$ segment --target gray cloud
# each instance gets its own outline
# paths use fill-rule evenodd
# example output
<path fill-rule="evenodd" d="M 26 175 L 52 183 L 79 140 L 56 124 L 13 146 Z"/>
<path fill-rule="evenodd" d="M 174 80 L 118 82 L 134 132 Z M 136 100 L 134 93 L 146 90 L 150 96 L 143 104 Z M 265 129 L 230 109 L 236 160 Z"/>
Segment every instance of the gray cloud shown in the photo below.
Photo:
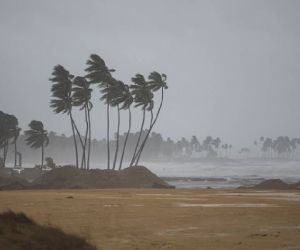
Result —
<path fill-rule="evenodd" d="M 44 121 L 48 129 L 70 134 L 68 120 L 61 116 L 54 115 L 49 107 L 50 93 L 50 83 L 48 79 L 55 64 L 62 64 L 74 74 L 82 75 L 86 60 L 90 53 L 97 53 L 105 59 L 108 65 L 116 69 L 116 77 L 128 82 L 135 73 L 147 74 L 154 69 L 168 74 L 169 89 L 166 98 L 166 104 L 155 130 L 167 136 L 178 137 L 195 135 L 202 137 L 209 134 L 224 137 L 227 141 L 239 144 L 251 143 L 254 138 L 261 135 L 274 136 L 285 134 L 299 137 L 300 118 L 298 93 L 300 92 L 300 56 L 299 1 L 251 1 L 191 1 L 91 1 L 33 1 L 1 0 L 0 5 L 0 28 L 1 32 L 0 59 L 0 109 L 15 114 L 25 129 L 31 119 L 40 119 Z M 94 122 L 94 136 L 100 138 L 105 136 L 105 107 L 98 102 L 99 95 L 96 89 L 94 101 L 96 104 L 92 114 Z M 136 111 L 134 115 L 138 120 L 141 114 Z"/>

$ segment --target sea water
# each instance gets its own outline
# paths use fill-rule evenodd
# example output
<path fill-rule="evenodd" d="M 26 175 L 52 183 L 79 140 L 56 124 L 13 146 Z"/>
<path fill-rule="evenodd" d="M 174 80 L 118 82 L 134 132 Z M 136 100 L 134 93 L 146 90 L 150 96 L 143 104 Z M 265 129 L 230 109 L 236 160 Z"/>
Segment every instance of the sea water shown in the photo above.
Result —
<path fill-rule="evenodd" d="M 224 162 L 220 161 L 210 162 L 191 162 L 179 163 L 175 162 L 153 163 L 144 163 L 154 173 L 161 177 L 169 177 L 165 180 L 170 184 L 175 186 L 178 188 L 236 188 L 242 186 L 251 186 L 259 183 L 267 179 L 280 179 L 288 183 L 291 183 L 300 181 L 300 161 L 269 161 L 242 160 L 238 161 L 230 161 Z"/>
<path fill-rule="evenodd" d="M 183 162 L 170 161 L 168 162 L 141 162 L 141 165 L 145 166 L 154 173 L 160 177 L 164 178 L 170 184 L 180 188 L 236 188 L 242 186 L 251 186 L 259 183 L 267 179 L 280 179 L 288 183 L 291 183 L 300 181 L 300 161 L 277 161 L 255 160 L 228 160 L 226 161 L 205 161 Z M 91 163 L 92 168 L 97 168 L 106 169 L 106 163 Z M 23 167 L 32 167 L 32 164 L 27 164 Z M 124 163 L 123 166 L 127 166 L 130 163 Z"/>

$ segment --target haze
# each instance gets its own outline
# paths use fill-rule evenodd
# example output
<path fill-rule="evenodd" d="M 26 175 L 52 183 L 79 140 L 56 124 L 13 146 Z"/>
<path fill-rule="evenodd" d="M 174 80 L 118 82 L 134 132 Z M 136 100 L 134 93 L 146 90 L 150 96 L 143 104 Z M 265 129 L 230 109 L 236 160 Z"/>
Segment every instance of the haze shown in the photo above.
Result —
<path fill-rule="evenodd" d="M 91 53 L 96 53 L 102 56 L 108 65 L 116 70 L 115 76 L 125 82 L 129 82 L 131 77 L 137 73 L 147 74 L 154 70 L 167 74 L 169 87 L 164 107 L 154 130 L 175 139 L 195 135 L 202 139 L 205 135 L 219 136 L 228 142 L 242 146 L 252 144 L 253 140 L 262 135 L 273 137 L 280 135 L 299 136 L 300 118 L 299 105 L 300 81 L 300 36 L 299 21 L 300 2 L 288 0 L 226 1 L 132 1 L 32 1 L 0 0 L 0 28 L 1 32 L 0 55 L 0 109 L 19 118 L 20 125 L 24 130 L 32 119 L 42 120 L 47 129 L 70 135 L 71 129 L 67 118 L 53 113 L 49 106 L 51 84 L 48 80 L 55 65 L 62 64 L 75 75 L 83 74 L 85 63 Z M 105 106 L 98 101 L 99 96 L 97 92 L 92 113 L 93 137 L 104 138 L 106 133 L 105 114 Z M 134 116 L 138 119 L 141 115 L 141 111 L 135 111 Z M 135 122 L 133 132 L 138 130 L 139 122 Z"/>

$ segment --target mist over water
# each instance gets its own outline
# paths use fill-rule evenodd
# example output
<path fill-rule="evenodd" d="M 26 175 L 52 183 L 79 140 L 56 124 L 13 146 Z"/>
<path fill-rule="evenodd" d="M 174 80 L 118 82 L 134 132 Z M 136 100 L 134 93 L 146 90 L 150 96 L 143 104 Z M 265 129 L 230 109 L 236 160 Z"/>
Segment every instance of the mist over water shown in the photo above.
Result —
<path fill-rule="evenodd" d="M 218 188 L 233 188 L 241 186 L 249 186 L 260 183 L 262 180 L 269 179 L 281 179 L 290 183 L 299 181 L 300 177 L 300 165 L 298 161 L 269 161 L 269 162 L 250 160 L 236 160 L 238 161 L 222 162 L 207 162 L 185 163 L 178 163 L 174 162 L 168 163 L 145 163 L 149 168 L 152 171 L 158 175 L 164 177 L 189 177 L 187 178 L 173 178 L 176 180 L 169 179 L 168 182 L 173 185 L 179 188 L 203 188 L 207 187 Z"/>

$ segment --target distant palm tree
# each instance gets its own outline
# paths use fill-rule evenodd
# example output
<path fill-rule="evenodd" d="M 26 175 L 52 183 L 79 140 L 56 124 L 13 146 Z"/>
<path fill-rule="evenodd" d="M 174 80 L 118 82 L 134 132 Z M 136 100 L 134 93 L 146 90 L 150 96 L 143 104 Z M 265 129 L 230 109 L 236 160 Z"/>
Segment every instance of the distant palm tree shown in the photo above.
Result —
<path fill-rule="evenodd" d="M 43 122 L 34 120 L 30 122 L 29 127 L 30 129 L 25 131 L 26 141 L 27 145 L 35 149 L 41 148 L 42 150 L 42 159 L 41 164 L 43 168 L 44 165 L 44 147 L 46 147 L 49 143 L 49 139 L 47 133 L 48 132 L 44 129 Z"/>
<path fill-rule="evenodd" d="M 258 142 L 255 140 L 253 143 L 255 147 L 255 149 L 257 153 L 257 158 L 259 155 L 259 153 L 257 148 L 258 146 Z"/>
<path fill-rule="evenodd" d="M 218 150 L 221 143 L 221 139 L 218 137 L 215 139 L 213 139 L 211 144 L 215 147 L 216 151 L 217 155 L 218 154 Z"/>
<path fill-rule="evenodd" d="M 196 136 L 192 136 L 190 143 L 192 151 L 193 152 L 199 152 L 199 151 L 200 144 L 197 137 Z"/>
<path fill-rule="evenodd" d="M 111 72 L 112 72 L 116 71 L 113 69 L 109 69 L 106 65 L 103 59 L 99 56 L 95 54 L 92 54 L 87 62 L 88 67 L 85 70 L 87 73 L 86 77 L 89 81 L 89 83 L 94 84 L 99 84 L 100 89 L 108 88 L 109 86 L 109 80 L 111 77 Z M 107 159 L 108 157 L 107 164 L 107 169 L 110 169 L 110 155 L 109 134 L 109 119 L 110 121 L 109 114 L 109 100 L 106 101 L 107 105 Z"/>
<path fill-rule="evenodd" d="M 147 81 L 145 80 L 144 76 L 140 74 L 136 74 L 136 76 L 132 78 L 132 82 L 135 83 L 129 87 L 133 90 L 131 92 L 134 99 L 135 105 L 133 106 L 138 107 L 142 107 L 143 115 L 141 126 L 138 138 L 130 165 L 131 167 L 134 163 L 134 162 L 137 158 L 137 150 L 142 136 L 145 119 L 145 114 L 146 110 L 149 111 L 153 109 L 153 93 L 152 93 Z"/>
<path fill-rule="evenodd" d="M 53 98 L 50 103 L 50 106 L 56 114 L 61 113 L 68 114 L 70 119 L 73 136 L 74 146 L 75 150 L 76 164 L 77 169 L 79 167 L 78 158 L 78 150 L 76 138 L 76 132 L 77 133 L 81 144 L 83 146 L 82 138 L 73 118 L 72 113 L 72 90 L 73 80 L 74 76 L 69 73 L 62 65 L 58 65 L 54 67 L 52 75 L 53 77 L 49 79 L 53 84 L 51 88 L 52 96 Z"/>
<path fill-rule="evenodd" d="M 76 106 L 80 106 L 80 110 L 84 110 L 85 114 L 86 129 L 85 136 L 85 140 L 83 148 L 83 154 L 82 159 L 81 168 L 85 167 L 83 168 L 89 169 L 90 156 L 91 142 L 91 127 L 90 112 L 93 106 L 91 102 L 91 96 L 92 90 L 90 87 L 90 83 L 83 77 L 79 76 L 75 78 L 73 84 L 75 85 L 72 89 L 72 93 L 73 105 Z M 86 157 L 86 151 L 87 149 L 87 160 Z M 88 147 L 86 150 L 87 145 Z"/>

